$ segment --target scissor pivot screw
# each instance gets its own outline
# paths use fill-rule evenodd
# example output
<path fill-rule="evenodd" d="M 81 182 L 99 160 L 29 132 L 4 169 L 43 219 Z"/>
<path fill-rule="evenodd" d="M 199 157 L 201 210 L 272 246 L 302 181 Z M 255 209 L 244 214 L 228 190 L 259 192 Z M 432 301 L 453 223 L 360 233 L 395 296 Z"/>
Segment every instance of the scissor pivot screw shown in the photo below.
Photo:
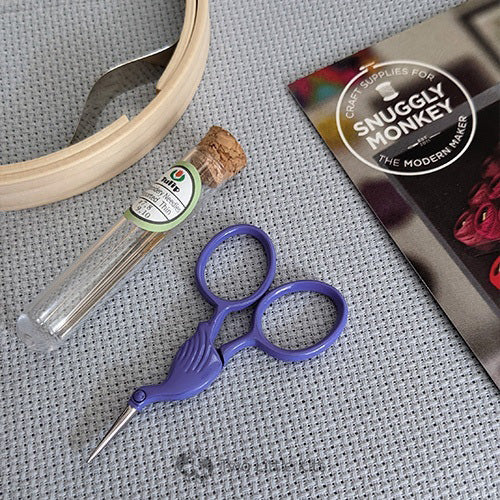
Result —
<path fill-rule="evenodd" d="M 146 393 L 142 390 L 138 390 L 136 391 L 135 391 L 132 397 L 135 402 L 140 403 L 144 401 L 146 397 Z"/>

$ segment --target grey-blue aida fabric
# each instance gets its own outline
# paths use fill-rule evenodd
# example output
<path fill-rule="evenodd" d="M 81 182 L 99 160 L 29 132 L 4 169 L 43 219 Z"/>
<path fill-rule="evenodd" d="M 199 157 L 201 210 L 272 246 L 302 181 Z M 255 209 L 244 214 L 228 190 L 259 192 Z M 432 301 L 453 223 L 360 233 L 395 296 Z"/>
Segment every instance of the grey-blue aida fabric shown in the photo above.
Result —
<path fill-rule="evenodd" d="M 204 78 L 189 109 L 162 143 L 129 170 L 90 192 L 43 207 L 1 214 L 1 396 L 0 496 L 6 499 L 69 498 L 421 498 L 480 499 L 500 497 L 498 391 L 432 297 L 376 219 L 286 89 L 288 83 L 456 5 L 458 1 L 244 1 L 214 0 L 211 4 L 211 49 Z M 218 231 L 233 223 L 252 223 L 267 231 L 277 247 L 278 269 L 274 285 L 297 279 L 321 279 L 341 289 L 350 307 L 349 323 L 336 345 L 317 358 L 303 363 L 282 363 L 253 348 L 242 351 L 209 390 L 182 403 L 154 405 L 133 420 L 92 465 L 85 464 L 89 453 L 122 410 L 135 387 L 163 380 L 176 350 L 212 312 L 195 288 L 194 264 L 204 244 Z M 113 65 L 175 40 L 182 23 L 183 5 L 180 1 L 88 0 L 3 0 L 0 6 L 0 146 L 2 163 L 26 159 L 61 148 L 70 139 L 88 90 L 100 73 Z M 248 167 L 233 180 L 98 311 L 64 347 L 48 356 L 28 351 L 15 335 L 15 321 L 25 304 L 116 220 L 143 188 L 196 144 L 212 124 L 224 126 L 240 140 L 249 157 Z M 335 315 L 327 300 L 304 294 L 277 302 L 265 316 L 265 334 L 283 346 L 300 347 L 319 339 Z M 257 284 L 265 269 L 261 251 L 252 239 L 240 238 L 228 242 L 210 261 L 207 280 L 221 293 L 239 297 Z M 103 121 L 141 109 L 154 94 L 148 87 L 106 110 Z M 249 311 L 227 318 L 220 341 L 239 335 L 249 326 Z"/>

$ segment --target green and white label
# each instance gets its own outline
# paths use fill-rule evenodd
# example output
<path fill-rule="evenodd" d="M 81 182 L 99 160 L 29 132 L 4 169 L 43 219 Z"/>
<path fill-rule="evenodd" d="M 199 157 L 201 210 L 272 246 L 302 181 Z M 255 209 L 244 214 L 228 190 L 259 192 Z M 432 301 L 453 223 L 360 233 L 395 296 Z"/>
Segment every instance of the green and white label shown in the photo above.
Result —
<path fill-rule="evenodd" d="M 192 211 L 199 199 L 201 191 L 201 178 L 195 167 L 188 162 L 180 161 L 171 168 L 139 197 L 123 215 L 142 229 L 155 232 L 161 232 L 169 230 L 181 223 Z"/>

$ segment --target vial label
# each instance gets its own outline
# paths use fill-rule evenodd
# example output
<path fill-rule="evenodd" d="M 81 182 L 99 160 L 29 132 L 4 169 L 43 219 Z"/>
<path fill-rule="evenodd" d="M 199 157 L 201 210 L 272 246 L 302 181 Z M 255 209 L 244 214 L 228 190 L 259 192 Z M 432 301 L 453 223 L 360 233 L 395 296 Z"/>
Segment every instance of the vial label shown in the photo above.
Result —
<path fill-rule="evenodd" d="M 149 231 L 160 232 L 169 230 L 181 223 L 193 210 L 200 196 L 201 190 L 201 178 L 195 167 L 188 162 L 180 161 L 172 167 L 144 192 L 140 196 L 123 215 L 141 228 Z"/>

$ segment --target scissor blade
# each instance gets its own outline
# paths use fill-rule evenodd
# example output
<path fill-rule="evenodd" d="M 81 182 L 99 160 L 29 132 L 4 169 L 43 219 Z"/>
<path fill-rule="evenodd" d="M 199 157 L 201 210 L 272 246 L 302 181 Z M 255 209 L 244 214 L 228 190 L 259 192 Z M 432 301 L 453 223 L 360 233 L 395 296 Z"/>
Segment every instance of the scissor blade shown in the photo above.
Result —
<path fill-rule="evenodd" d="M 118 418 L 115 422 L 111 428 L 98 445 L 87 460 L 87 463 L 90 463 L 102 450 L 111 440 L 128 422 L 137 412 L 135 408 L 128 406 L 127 407 Z"/>

